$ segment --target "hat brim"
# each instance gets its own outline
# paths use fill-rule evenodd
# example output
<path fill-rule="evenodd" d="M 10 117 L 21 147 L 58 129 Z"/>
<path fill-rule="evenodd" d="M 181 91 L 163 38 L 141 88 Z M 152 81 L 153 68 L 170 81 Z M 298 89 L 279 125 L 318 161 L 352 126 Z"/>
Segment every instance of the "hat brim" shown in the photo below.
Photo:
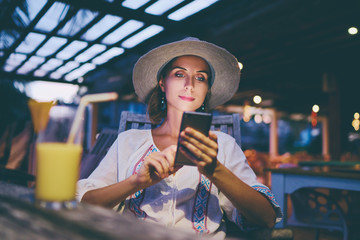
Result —
<path fill-rule="evenodd" d="M 225 49 L 204 41 L 196 40 L 182 40 L 179 41 L 163 45 L 150 51 L 139 59 L 135 65 L 133 71 L 133 81 L 135 92 L 142 102 L 146 102 L 153 89 L 156 87 L 158 80 L 158 76 L 159 70 L 163 68 L 166 64 L 174 58 L 185 55 L 194 55 L 205 59 L 213 70 L 213 82 L 211 88 L 211 94 L 208 105 L 211 109 L 230 100 L 237 90 L 240 82 L 240 71 L 237 59 Z"/>

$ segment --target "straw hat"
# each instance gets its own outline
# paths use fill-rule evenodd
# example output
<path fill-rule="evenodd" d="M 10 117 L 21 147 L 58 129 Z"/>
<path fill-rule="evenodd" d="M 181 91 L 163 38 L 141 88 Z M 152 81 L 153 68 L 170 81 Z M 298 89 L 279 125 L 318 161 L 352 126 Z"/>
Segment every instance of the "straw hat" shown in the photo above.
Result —
<path fill-rule="evenodd" d="M 133 73 L 133 83 L 136 93 L 140 99 L 144 102 L 148 101 L 149 96 L 158 83 L 160 72 L 165 65 L 175 57 L 186 55 L 193 55 L 201 57 L 207 61 L 211 69 L 212 78 L 210 82 L 211 88 L 211 94 L 208 105 L 211 109 L 230 100 L 237 90 L 239 85 L 240 77 L 240 71 L 237 59 L 225 49 L 208 42 L 202 41 L 196 38 L 185 38 L 185 39 L 160 46 L 150 51 L 141 57 L 134 66 Z"/>

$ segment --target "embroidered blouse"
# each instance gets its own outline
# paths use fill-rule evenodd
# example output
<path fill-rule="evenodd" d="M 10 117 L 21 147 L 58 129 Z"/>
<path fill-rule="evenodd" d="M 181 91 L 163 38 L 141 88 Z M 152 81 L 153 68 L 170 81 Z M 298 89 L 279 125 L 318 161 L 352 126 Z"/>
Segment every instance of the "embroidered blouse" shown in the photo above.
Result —
<path fill-rule="evenodd" d="M 226 230 L 223 220 L 224 212 L 228 218 L 244 230 L 255 227 L 247 224 L 233 205 L 217 188 L 208 178 L 198 172 L 197 168 L 192 166 L 183 166 L 177 173 L 148 188 L 139 191 L 128 197 L 125 202 L 123 212 L 131 214 L 138 218 L 157 223 L 170 227 L 179 227 L 185 229 L 191 229 L 198 233 L 215 233 L 217 237 L 224 238 Z M 99 165 L 88 178 L 78 181 L 77 198 L 80 202 L 83 195 L 88 191 L 110 185 L 123 180 L 134 174 L 138 171 L 146 156 L 155 151 L 159 151 L 153 141 L 151 130 L 143 130 L 133 129 L 121 133 Z M 275 210 L 278 223 L 282 216 L 281 210 L 269 188 L 257 182 L 255 174 L 248 164 L 244 154 L 233 137 L 221 132 L 215 132 L 218 137 L 218 160 L 229 169 L 243 181 L 268 198 Z"/>

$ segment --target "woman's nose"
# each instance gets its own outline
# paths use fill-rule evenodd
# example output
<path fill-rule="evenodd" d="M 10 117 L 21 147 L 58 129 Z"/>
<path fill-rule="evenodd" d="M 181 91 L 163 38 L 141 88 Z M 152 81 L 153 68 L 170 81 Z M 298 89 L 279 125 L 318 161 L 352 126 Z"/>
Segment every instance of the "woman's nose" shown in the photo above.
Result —
<path fill-rule="evenodd" d="M 190 89 L 191 91 L 194 87 L 194 79 L 191 77 L 187 77 L 185 81 L 185 89 Z"/>

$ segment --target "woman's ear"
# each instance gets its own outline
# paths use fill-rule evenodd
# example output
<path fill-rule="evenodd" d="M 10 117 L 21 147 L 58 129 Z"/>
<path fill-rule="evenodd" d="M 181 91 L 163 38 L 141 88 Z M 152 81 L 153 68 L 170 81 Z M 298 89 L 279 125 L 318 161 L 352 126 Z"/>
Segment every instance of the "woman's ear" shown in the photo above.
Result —
<path fill-rule="evenodd" d="M 160 78 L 159 83 L 160 88 L 162 92 L 165 92 L 165 88 L 163 78 Z"/>

